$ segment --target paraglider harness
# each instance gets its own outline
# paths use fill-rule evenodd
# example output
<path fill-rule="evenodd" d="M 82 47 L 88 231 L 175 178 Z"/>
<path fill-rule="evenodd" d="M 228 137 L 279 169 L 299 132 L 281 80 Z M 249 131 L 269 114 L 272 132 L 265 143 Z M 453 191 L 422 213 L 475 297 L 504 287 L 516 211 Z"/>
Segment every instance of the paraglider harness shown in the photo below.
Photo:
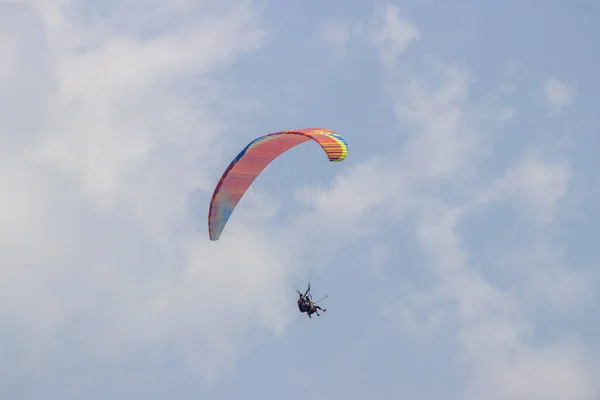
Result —
<path fill-rule="evenodd" d="M 325 311 L 327 310 L 316 305 L 317 302 L 312 302 L 312 297 L 310 291 L 310 282 L 306 291 L 304 294 L 297 290 L 299 297 L 297 301 L 297 304 L 300 312 L 307 313 L 310 319 L 315 312 L 319 317 L 320 315 L 317 310 Z"/>

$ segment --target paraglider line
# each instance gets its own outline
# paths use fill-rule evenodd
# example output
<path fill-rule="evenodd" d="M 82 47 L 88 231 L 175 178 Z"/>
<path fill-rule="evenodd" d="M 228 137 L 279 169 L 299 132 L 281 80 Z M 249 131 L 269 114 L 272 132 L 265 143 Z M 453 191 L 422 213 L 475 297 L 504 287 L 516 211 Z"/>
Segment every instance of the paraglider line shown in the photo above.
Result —
<path fill-rule="evenodd" d="M 328 298 L 328 295 L 326 295 L 326 296 L 314 302 L 314 304 L 316 304 L 322 301 L 323 300 L 324 300 Z"/>

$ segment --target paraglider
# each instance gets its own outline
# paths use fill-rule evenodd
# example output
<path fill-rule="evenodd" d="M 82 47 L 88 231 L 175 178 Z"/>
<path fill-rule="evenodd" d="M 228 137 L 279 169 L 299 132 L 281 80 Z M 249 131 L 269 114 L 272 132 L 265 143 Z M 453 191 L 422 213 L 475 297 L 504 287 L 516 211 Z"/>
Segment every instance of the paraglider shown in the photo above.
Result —
<path fill-rule="evenodd" d="M 279 156 L 296 146 L 311 140 L 320 145 L 331 162 L 341 162 L 346 158 L 348 151 L 347 143 L 342 136 L 331 130 L 319 128 L 303 128 L 305 129 L 290 130 L 273 133 L 259 137 L 248 144 L 233 160 L 225 170 L 215 188 L 210 202 L 208 218 L 208 229 L 210 241 L 218 241 L 226 225 L 238 203 L 255 180 L 267 166 Z M 301 312 L 306 313 L 310 319 L 315 312 L 320 317 L 319 311 L 327 311 L 314 303 L 310 295 L 310 283 L 307 290 L 304 294 L 299 292 L 298 307 Z"/>
<path fill-rule="evenodd" d="M 297 304 L 300 312 L 307 313 L 308 317 L 312 319 L 312 314 L 316 313 L 318 317 L 319 315 L 318 310 L 325 312 L 328 310 L 326 308 L 322 308 L 317 305 L 318 301 L 312 301 L 312 297 L 310 291 L 310 282 L 306 291 L 304 294 L 297 290 L 299 297 L 297 301 Z"/>
<path fill-rule="evenodd" d="M 322 147 L 331 162 L 341 162 L 346 158 L 348 149 L 345 139 L 338 134 L 330 130 L 317 128 L 305 128 L 296 130 L 283 131 L 262 136 L 249 143 L 233 160 L 224 172 L 215 189 L 209 207 L 208 225 L 209 237 L 211 241 L 218 241 L 220 236 L 236 206 L 252 183 L 269 164 L 279 156 L 299 144 L 312 140 Z"/>

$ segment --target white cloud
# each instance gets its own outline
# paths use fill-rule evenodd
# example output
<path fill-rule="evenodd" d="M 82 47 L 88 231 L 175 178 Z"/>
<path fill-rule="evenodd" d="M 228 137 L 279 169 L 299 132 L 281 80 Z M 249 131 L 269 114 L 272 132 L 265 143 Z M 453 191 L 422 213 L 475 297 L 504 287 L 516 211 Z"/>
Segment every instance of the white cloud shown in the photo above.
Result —
<path fill-rule="evenodd" d="M 560 264 L 549 265 L 548 259 L 529 264 L 526 281 L 531 283 L 521 288 L 525 293 L 505 292 L 495 288 L 470 264 L 470 249 L 462 240 L 458 227 L 463 216 L 468 215 L 471 209 L 468 199 L 461 206 L 448 206 L 440 195 L 422 193 L 413 212 L 417 238 L 429 257 L 431 267 L 441 282 L 438 287 L 419 295 L 421 299 L 426 299 L 428 318 L 421 324 L 415 316 L 421 312 L 424 304 L 412 302 L 410 308 L 399 307 L 398 316 L 405 329 L 422 333 L 441 326 L 450 316 L 449 304 L 455 305 L 455 316 L 460 327 L 458 337 L 462 349 L 461 360 L 467 373 L 465 399 L 491 397 L 495 399 L 516 398 L 594 398 L 600 389 L 593 378 L 588 359 L 581 354 L 575 356 L 564 349 L 562 342 L 552 343 L 545 348 L 536 348 L 528 343 L 533 327 L 522 301 L 529 301 L 536 296 L 568 308 L 581 303 L 585 277 L 567 271 Z M 406 106 L 401 104 L 399 116 L 413 123 L 419 133 L 413 140 L 422 144 L 404 153 L 406 161 L 402 170 L 427 170 L 429 163 L 440 165 L 430 173 L 414 174 L 422 179 L 451 177 L 456 182 L 460 178 L 468 175 L 478 160 L 476 156 L 482 146 L 477 139 L 478 132 L 474 124 L 478 116 L 467 112 L 464 101 L 434 101 L 439 98 L 459 100 L 465 97 L 466 82 L 462 85 L 450 85 L 440 92 L 449 95 L 425 97 L 413 90 L 417 95 L 407 96 Z M 532 150 L 524 154 L 521 160 L 480 197 L 479 201 L 490 201 L 503 199 L 516 199 L 529 210 L 535 211 L 546 221 L 553 217 L 557 201 L 567 193 L 570 171 L 566 162 L 552 162 L 537 151 Z M 458 132 L 464 133 L 466 129 L 456 129 L 457 125 L 470 127 L 468 145 L 461 148 Z M 572 347 L 581 349 L 582 345 L 575 340 Z M 424 140 L 429 135 L 438 135 L 434 140 Z M 448 152 L 455 157 L 444 157 L 444 151 Z"/>
<path fill-rule="evenodd" d="M 456 315 L 460 324 L 458 340 L 462 348 L 461 363 L 467 372 L 464 399 L 475 399 L 483 397 L 495 399 L 559 399 L 568 398 L 591 399 L 596 397 L 600 388 L 595 379 L 591 367 L 593 360 L 587 358 L 580 342 L 575 339 L 569 342 L 557 342 L 538 348 L 529 344 L 532 327 L 517 296 L 513 293 L 500 291 L 489 284 L 469 265 L 467 252 L 456 229 L 457 211 L 442 205 L 426 207 L 423 215 L 416 219 L 418 239 L 431 258 L 434 269 L 438 271 L 440 284 L 432 293 L 439 297 L 435 301 L 456 304 Z M 438 315 L 445 308 L 441 306 Z"/>
<path fill-rule="evenodd" d="M 381 52 L 382 61 L 386 64 L 394 63 L 398 56 L 405 52 L 411 42 L 420 39 L 420 33 L 414 24 L 400 16 L 400 8 L 388 3 L 385 6 L 376 8 L 371 25 L 370 37 L 373 43 L 378 46 Z"/>
<path fill-rule="evenodd" d="M 442 79 L 439 89 L 427 90 L 422 81 L 415 78 L 408 84 L 402 95 L 397 96 L 394 111 L 400 122 L 408 125 L 409 140 L 402 148 L 401 170 L 408 171 L 417 180 L 449 177 L 461 172 L 479 149 L 471 118 L 463 110 L 468 100 L 471 75 L 468 70 L 456 66 L 438 65 L 436 71 Z"/>
<path fill-rule="evenodd" d="M 513 399 L 523 400 L 535 399 L 572 399 L 589 400 L 596 399 L 600 388 L 592 371 L 591 364 L 581 344 L 575 339 L 559 341 L 548 346 L 537 348 L 528 347 L 510 337 L 501 342 L 492 339 L 487 346 L 476 350 L 484 352 L 485 356 L 472 356 L 477 360 L 469 371 L 474 375 L 465 395 L 465 399 L 479 399 L 483 397 L 494 400 Z"/>
<path fill-rule="evenodd" d="M 575 307 L 581 307 L 591 298 L 590 294 L 594 291 L 593 283 L 596 279 L 593 275 L 579 271 L 569 270 L 569 264 L 560 244 L 538 238 L 529 247 L 529 253 L 525 256 L 521 267 L 528 272 L 530 277 L 527 283 L 524 295 L 530 304 L 540 303 L 553 306 L 556 312 L 561 311 L 569 312 Z"/>
<path fill-rule="evenodd" d="M 548 104 L 553 112 L 560 112 L 565 107 L 571 104 L 573 100 L 574 92 L 573 86 L 553 76 L 546 79 L 544 86 L 545 94 Z"/>
<path fill-rule="evenodd" d="M 344 21 L 331 19 L 321 25 L 320 32 L 322 40 L 335 48 L 340 56 L 344 56 L 347 46 L 353 35 L 367 40 L 379 49 L 382 62 L 388 66 L 392 66 L 399 56 L 406 51 L 410 43 L 420 39 L 420 33 L 414 24 L 401 16 L 401 9 L 391 4 L 387 3 L 375 8 L 373 15 L 368 25 L 358 24 L 354 25 Z"/>
<path fill-rule="evenodd" d="M 384 205 L 391 201 L 397 188 L 402 185 L 402 177 L 395 176 L 395 171 L 389 169 L 385 162 L 379 158 L 374 158 L 359 164 L 340 177 L 326 194 L 322 198 L 319 205 L 321 211 L 330 218 L 336 218 L 342 221 L 349 221 L 371 211 L 373 207 Z M 385 180 L 396 178 L 391 185 L 382 185 Z"/>
<path fill-rule="evenodd" d="M 530 301 L 532 290 L 557 304 L 572 306 L 577 291 L 583 287 L 580 278 L 557 265 L 550 274 L 541 267 L 528 269 L 530 285 L 523 289 L 528 295 L 523 297 L 512 292 L 504 292 L 492 286 L 470 264 L 470 253 L 457 228 L 463 216 L 469 215 L 470 207 L 468 200 L 460 206 L 448 206 L 436 192 L 419 195 L 413 214 L 417 238 L 429 257 L 430 264 L 440 281 L 439 287 L 419 295 L 421 299 L 426 299 L 428 317 L 421 324 L 415 316 L 421 312 L 423 303 L 411 303 L 411 308 L 400 307 L 398 316 L 406 329 L 423 333 L 440 326 L 450 315 L 449 304 L 455 304 L 455 316 L 460 325 L 458 338 L 462 348 L 462 361 L 467 371 L 465 399 L 486 397 L 500 398 L 592 398 L 599 392 L 588 366 L 589 360 L 559 350 L 563 344 L 555 343 L 544 349 L 536 349 L 527 343 L 532 327 L 521 301 Z M 476 155 L 482 149 L 475 123 L 479 117 L 466 111 L 467 80 L 455 79 L 442 89 L 430 96 L 424 96 L 417 85 L 396 108 L 399 117 L 414 124 L 416 134 L 412 140 L 417 146 L 409 141 L 403 151 L 404 161 L 402 171 L 420 171 L 412 174 L 418 179 L 453 178 L 454 182 L 470 174 L 478 160 Z M 515 198 L 547 220 L 553 216 L 556 203 L 568 190 L 569 168 L 567 163 L 553 163 L 536 151 L 530 151 L 478 200 L 487 201 Z M 560 276 L 559 292 L 552 292 L 549 287 Z M 553 379 L 552 385 L 545 386 L 541 383 Z M 568 372 L 561 377 L 565 364 Z"/>
<path fill-rule="evenodd" d="M 162 289 L 151 303 L 155 307 L 148 310 L 147 317 L 159 319 L 164 328 L 151 321 L 150 330 L 163 329 L 169 330 L 157 338 L 159 343 L 165 340 L 181 340 L 181 344 L 195 348 L 196 352 L 185 356 L 187 361 L 198 368 L 205 376 L 214 377 L 224 369 L 232 368 L 238 351 L 247 342 L 240 337 L 240 333 L 260 328 L 269 328 L 276 334 L 280 334 L 292 315 L 288 306 L 291 302 L 284 290 L 288 289 L 281 284 L 281 269 L 284 249 L 276 247 L 275 242 L 259 235 L 257 230 L 237 228 L 235 241 L 209 243 L 203 236 L 192 239 L 185 245 L 186 263 L 184 268 L 178 272 L 179 278 L 173 282 L 173 286 L 161 284 Z"/>
<path fill-rule="evenodd" d="M 539 398 L 594 398 L 600 389 L 593 378 L 588 360 L 581 351 L 581 344 L 576 340 L 571 345 L 581 353 L 576 355 L 565 348 L 563 343 L 557 342 L 538 349 L 528 343 L 533 328 L 521 301 L 530 301 L 532 291 L 557 304 L 573 307 L 572 299 L 579 299 L 578 293 L 583 287 L 580 278 L 557 265 L 540 264 L 539 268 L 530 264 L 527 273 L 531 284 L 524 288 L 525 298 L 513 292 L 504 292 L 493 287 L 470 265 L 468 246 L 462 242 L 457 226 L 461 218 L 468 210 L 448 206 L 439 201 L 421 200 L 415 219 L 417 238 L 430 257 L 432 267 L 440 279 L 439 286 L 425 295 L 430 304 L 441 304 L 429 312 L 435 322 L 449 310 L 443 304 L 456 304 L 456 316 L 460 324 L 458 339 L 462 347 L 462 362 L 467 370 L 465 399 L 473 399 L 485 396 L 495 399 L 516 398 L 522 399 Z M 523 198 L 526 205 L 541 208 L 545 215 L 551 211 L 556 200 L 565 194 L 568 174 L 563 166 L 553 168 L 535 153 L 528 153 L 521 164 L 510 173 L 495 187 L 512 188 L 508 192 Z M 406 325 L 408 311 L 404 309 L 401 315 L 407 329 L 415 329 L 414 323 Z M 558 182 L 544 176 L 546 172 L 558 175 Z M 430 323 L 421 328 L 437 326 Z M 553 280 L 560 276 L 561 284 Z M 554 291 L 548 285 L 559 289 Z"/>
<path fill-rule="evenodd" d="M 576 292 L 583 288 L 581 278 L 558 264 L 548 272 L 540 268 L 526 269 L 526 285 L 506 291 L 496 288 L 472 265 L 471 252 L 458 230 L 465 216 L 471 215 L 473 187 L 465 184 L 471 176 L 485 177 L 483 173 L 477 173 L 479 163 L 488 153 L 487 135 L 490 119 L 502 123 L 508 120 L 505 104 L 478 104 L 468 97 L 472 76 L 467 69 L 440 64 L 435 70 L 442 79 L 439 87 L 427 85 L 424 79 L 413 79 L 399 90 L 394 91 L 396 98 L 394 110 L 408 139 L 391 153 L 383 164 L 366 163 L 355 168 L 368 170 L 365 165 L 377 165 L 369 179 L 359 179 L 359 175 L 347 174 L 325 199 L 338 207 L 364 205 L 347 213 L 345 221 L 352 215 L 355 221 L 362 215 L 374 216 L 368 207 L 379 207 L 383 212 L 378 221 L 394 216 L 408 217 L 414 220 L 416 236 L 428 258 L 424 267 L 430 266 L 440 284 L 427 292 L 414 294 L 401 305 L 385 309 L 387 313 L 398 319 L 405 330 L 421 335 L 449 325 L 458 327 L 457 341 L 460 347 L 460 364 L 466 372 L 464 398 L 573 398 L 590 399 L 597 395 L 599 388 L 590 372 L 590 360 L 583 355 L 584 347 L 579 341 L 551 343 L 542 349 L 530 344 L 534 326 L 524 303 L 536 296 L 567 308 L 580 303 Z M 487 190 L 474 197 L 482 203 L 511 199 L 548 221 L 555 215 L 557 202 L 567 193 L 570 174 L 569 163 L 551 161 L 539 151 L 530 150 Z M 385 62 L 389 64 L 416 36 L 382 52 Z M 447 193 L 437 188 L 445 180 L 455 185 Z M 400 200 L 402 213 L 393 213 L 393 202 Z M 333 199 L 340 187 L 346 187 L 346 194 Z M 386 36 L 381 30 L 378 43 L 383 43 Z M 553 293 L 549 288 L 556 284 L 559 290 Z M 572 348 L 580 353 L 570 353 L 566 348 Z M 391 7 L 391 15 L 397 15 L 397 10 Z M 546 380 L 552 380 L 551 384 L 543 385 Z"/>
<path fill-rule="evenodd" d="M 582 309 L 590 304 L 594 299 L 596 276 L 594 272 L 581 269 L 581 265 L 574 264 L 573 257 L 569 257 L 566 245 L 555 237 L 555 229 L 548 229 L 548 225 L 529 224 L 524 226 L 524 232 L 515 231 L 513 238 L 499 238 L 497 246 L 489 253 L 492 259 L 486 267 L 497 273 L 502 270 L 502 276 L 510 278 L 512 289 L 527 310 L 531 311 L 551 309 L 554 316 L 560 317 L 571 314 L 574 309 Z M 506 245 L 501 244 L 506 241 Z"/>
<path fill-rule="evenodd" d="M 240 229 L 241 240 L 217 244 L 209 243 L 205 233 L 196 233 L 186 203 L 190 190 L 201 188 L 208 198 L 213 184 L 206 175 L 215 165 L 214 145 L 226 139 L 232 125 L 208 108 L 228 101 L 220 92 L 217 76 L 241 55 L 259 48 L 264 36 L 250 2 L 216 2 L 195 14 L 197 2 L 159 3 L 166 16 L 184 16 L 183 25 L 163 26 L 149 38 L 118 26 L 124 20 L 136 27 L 148 27 L 152 12 L 136 12 L 143 3 L 111 4 L 105 15 L 84 12 L 92 3 L 46 1 L 32 6 L 26 3 L 0 3 L 0 44 L 1 58 L 13 60 L 2 64 L 0 105 L 0 137 L 1 141 L 0 184 L 3 193 L 0 210 L 0 308 L 3 342 L 19 355 L 19 364 L 11 368 L 5 362 L 0 367 L 6 378 L 18 373 L 29 377 L 28 382 L 59 374 L 65 365 L 94 364 L 94 360 L 116 363 L 137 351 L 158 358 L 163 345 L 173 345 L 172 352 L 208 378 L 230 367 L 247 332 L 257 328 L 280 332 L 287 320 L 287 310 L 268 304 L 285 294 L 276 291 L 282 254 L 267 243 L 258 230 L 251 234 Z M 183 80 L 200 90 L 190 95 L 175 85 Z"/>
<path fill-rule="evenodd" d="M 486 190 L 478 195 L 478 201 L 485 202 L 514 199 L 519 201 L 543 221 L 551 221 L 554 217 L 556 204 L 567 192 L 569 186 L 570 170 L 569 165 L 563 161 L 550 161 L 540 151 L 530 150 L 524 153 L 516 165 L 511 167 L 503 177 L 497 179 L 491 188 Z"/>
<path fill-rule="evenodd" d="M 194 148 L 193 152 L 186 151 L 181 162 L 190 161 L 191 157 L 204 156 L 222 129 L 220 121 L 212 121 L 203 111 L 192 113 L 188 110 L 212 100 L 209 95 L 199 99 L 183 95 L 170 87 L 173 82 L 189 74 L 207 74 L 222 66 L 226 66 L 237 54 L 253 50 L 259 45 L 262 34 L 256 27 L 250 11 L 244 6 L 236 6 L 226 18 L 219 20 L 210 15 L 188 27 L 144 40 L 108 34 L 96 39 L 99 43 L 90 50 L 83 52 L 73 49 L 60 59 L 57 78 L 60 84 L 53 108 L 55 118 L 49 128 L 52 134 L 45 137 L 40 147 L 46 159 L 55 165 L 78 176 L 85 190 L 101 200 L 111 202 L 139 179 L 132 168 L 147 168 L 146 162 L 154 163 L 157 144 L 164 143 L 178 148 Z M 202 126 L 202 135 L 197 135 L 196 126 Z M 77 36 L 78 30 L 69 35 Z M 168 180 L 178 179 L 171 175 Z M 180 176 L 181 171 L 172 171 Z"/>
<path fill-rule="evenodd" d="M 468 101 L 470 73 L 463 68 L 440 64 L 436 70 L 442 80 L 440 87 L 429 91 L 418 78 L 411 80 L 404 91 L 398 90 L 394 111 L 399 121 L 408 127 L 400 131 L 409 137 L 404 145 L 392 147 L 385 155 L 369 159 L 354 166 L 333 183 L 332 187 L 322 195 L 319 208 L 325 218 L 336 218 L 340 231 L 353 232 L 352 224 L 357 224 L 363 233 L 369 232 L 368 227 L 391 214 L 398 219 L 414 209 L 422 200 L 421 187 L 434 179 L 449 179 L 467 171 L 471 164 L 480 157 L 480 148 L 473 121 L 463 109 Z"/>

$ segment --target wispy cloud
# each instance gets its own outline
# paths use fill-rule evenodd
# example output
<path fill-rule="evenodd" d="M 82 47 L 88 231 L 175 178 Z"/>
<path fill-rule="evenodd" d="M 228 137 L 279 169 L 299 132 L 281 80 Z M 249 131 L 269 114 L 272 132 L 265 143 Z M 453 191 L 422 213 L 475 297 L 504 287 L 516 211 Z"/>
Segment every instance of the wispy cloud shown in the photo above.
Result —
<path fill-rule="evenodd" d="M 264 36 L 250 2 L 225 2 L 213 10 L 203 6 L 199 13 L 194 2 L 160 3 L 165 14 L 179 16 L 180 20 L 146 35 L 141 35 L 153 13 L 137 12 L 142 3 L 107 4 L 106 14 L 96 13 L 91 4 L 51 1 L 38 4 L 1 3 L 0 14 L 9 21 L 18 18 L 19 25 L 2 25 L 0 41 L 13 44 L 1 47 L 6 59 L 0 79 L 3 87 L 27 88 L 32 78 L 38 81 L 27 94 L 28 102 L 18 101 L 21 89 L 3 91 L 1 102 L 14 105 L 1 111 L 1 138 L 14 146 L 2 146 L 0 184 L 5 195 L 0 213 L 1 285 L 2 342 L 20 351 L 19 364 L 12 372 L 3 364 L 2 375 L 51 376 L 76 363 L 95 364 L 108 359 L 114 362 L 141 350 L 149 358 L 162 356 L 158 348 L 168 344 L 183 362 L 208 378 L 231 366 L 245 330 L 258 326 L 280 330 L 285 321 L 281 309 L 264 303 L 266 288 L 278 278 L 278 255 L 257 232 L 248 233 L 240 248 L 211 246 L 194 231 L 186 202 L 189 191 L 200 188 L 209 191 L 208 172 L 217 160 L 211 144 L 220 142 L 233 126 L 214 112 L 215 104 L 225 105 L 228 99 L 219 93 L 220 77 L 240 56 L 260 48 Z M 181 81 L 192 89 L 182 90 Z M 247 269 L 248 262 L 258 268 Z"/>
<path fill-rule="evenodd" d="M 522 202 L 528 209 L 544 221 L 550 221 L 554 216 L 556 204 L 567 192 L 569 185 L 570 169 L 568 164 L 563 160 L 553 161 L 548 159 L 538 151 L 530 150 L 523 154 L 517 165 L 511 167 L 503 177 L 496 179 L 494 185 L 479 195 L 479 201 L 487 202 L 506 199 L 515 199 Z"/>
<path fill-rule="evenodd" d="M 598 392 L 583 345 L 578 339 L 559 340 L 544 347 L 533 346 L 530 341 L 535 324 L 524 303 L 537 296 L 568 308 L 581 303 L 571 301 L 584 289 L 584 276 L 568 271 L 562 264 L 548 265 L 549 260 L 536 262 L 540 267 L 525 270 L 527 284 L 518 290 L 497 287 L 483 275 L 472 259 L 477 252 L 463 236 L 460 228 L 467 217 L 475 219 L 479 209 L 476 204 L 504 200 L 515 200 L 519 211 L 526 215 L 532 213 L 540 218 L 529 220 L 531 224 L 553 222 L 557 203 L 568 194 L 571 170 L 567 159 L 549 159 L 540 148 L 529 149 L 498 178 L 476 170 L 494 153 L 489 152 L 491 133 L 486 128 L 491 118 L 496 125 L 509 123 L 512 117 L 504 112 L 512 106 L 503 102 L 487 103 L 485 94 L 480 101 L 469 94 L 473 78 L 469 70 L 461 66 L 439 63 L 433 76 L 423 73 L 395 91 L 394 110 L 398 120 L 407 131 L 406 140 L 399 149 L 388 153 L 387 161 L 373 170 L 369 178 L 350 173 L 332 189 L 331 196 L 342 187 L 351 187 L 352 197 L 336 196 L 335 205 L 362 195 L 374 207 L 381 207 L 381 216 L 368 207 L 355 208 L 351 214 L 356 218 L 363 213 L 385 219 L 384 215 L 408 218 L 413 222 L 418 242 L 427 257 L 425 263 L 439 280 L 433 289 L 411 295 L 396 307 L 386 308 L 387 314 L 398 319 L 406 330 L 420 335 L 458 324 L 457 343 L 461 349 L 459 363 L 466 373 L 464 398 L 563 398 L 567 397 L 592 398 Z M 386 67 L 393 68 L 394 57 L 405 50 L 407 44 L 418 37 L 418 31 L 409 21 L 399 23 L 403 28 L 393 29 L 399 11 L 389 5 L 386 19 L 380 8 L 379 15 L 387 28 L 381 28 L 376 45 L 387 44 L 379 48 Z M 562 107 L 570 102 L 570 92 L 557 81 L 549 83 L 548 95 L 553 105 Z M 403 213 L 394 213 L 395 207 L 402 207 Z M 392 44 L 391 37 L 403 38 Z M 483 192 L 477 186 L 485 181 Z M 361 166 L 375 165 L 373 160 Z M 373 258 L 380 253 L 376 247 Z M 353 206 L 363 203 L 352 201 Z"/>
<path fill-rule="evenodd" d="M 547 78 L 544 84 L 544 90 L 547 102 L 552 112 L 560 112 L 564 108 L 571 105 L 575 92 L 573 86 L 561 80 L 554 76 Z"/>
<path fill-rule="evenodd" d="M 411 22 L 401 16 L 401 10 L 397 6 L 387 3 L 380 7 L 376 8 L 370 27 L 370 38 L 374 44 L 378 46 L 381 50 L 381 59 L 386 64 L 392 63 L 396 61 L 399 55 L 405 52 L 411 42 L 415 41 L 420 39 L 420 34 L 416 26 Z"/>

